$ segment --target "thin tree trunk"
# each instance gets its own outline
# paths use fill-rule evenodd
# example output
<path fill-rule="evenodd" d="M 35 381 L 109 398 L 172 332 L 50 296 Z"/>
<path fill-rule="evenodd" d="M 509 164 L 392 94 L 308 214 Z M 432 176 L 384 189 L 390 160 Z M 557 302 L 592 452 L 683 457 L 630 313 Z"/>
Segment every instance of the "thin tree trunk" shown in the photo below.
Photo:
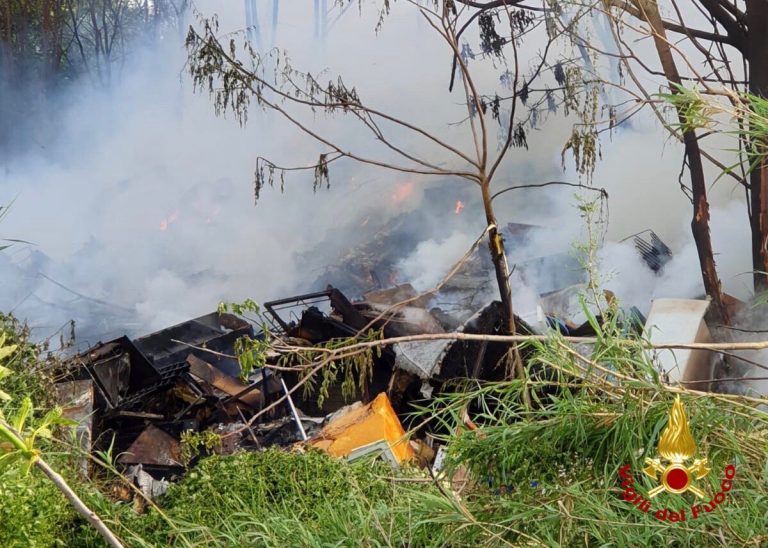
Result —
<path fill-rule="evenodd" d="M 693 199 L 693 213 L 691 227 L 697 250 L 705 291 L 712 298 L 715 313 L 726 326 L 730 320 L 723 301 L 720 281 L 716 270 L 709 226 L 709 204 L 707 198 L 706 185 L 700 147 L 694 130 L 683 131 L 683 139 L 690 176 Z M 638 8 L 652 27 L 655 46 L 665 75 L 670 85 L 673 94 L 678 92 L 676 87 L 682 84 L 656 3 L 650 0 L 638 3 Z M 685 115 L 678 108 L 678 117 L 681 124 L 686 125 Z"/>
<path fill-rule="evenodd" d="M 482 183 L 482 196 L 486 220 L 491 229 L 489 231 L 489 244 L 490 252 L 494 267 L 497 283 L 504 312 L 506 325 L 505 329 L 508 334 L 515 334 L 516 330 L 512 300 L 511 284 L 509 278 L 510 274 L 503 244 L 503 240 L 499 232 L 491 199 L 490 190 L 487 183 Z"/>
<path fill-rule="evenodd" d="M 502 237 L 499 231 L 494 211 L 488 181 L 483 181 L 481 185 L 483 204 L 487 222 L 490 227 L 489 234 L 489 247 L 501 300 L 504 315 L 506 335 L 516 335 L 516 329 L 509 269 Z M 512 342 L 508 356 L 511 370 L 518 379 L 525 380 L 526 377 L 518 345 Z M 529 391 L 526 386 L 523 391 L 524 402 L 529 408 L 531 403 Z"/>
<path fill-rule="evenodd" d="M 15 45 L 13 41 L 12 1 L 8 0 L 5 5 L 3 11 L 4 22 L 3 35 L 0 39 L 0 68 L 0 74 L 4 80 L 0 82 L 0 91 L 3 95 L 11 93 L 11 88 L 8 82 L 13 82 L 15 77 L 13 69 L 14 56 L 12 52 Z M 0 147 L 8 146 L 11 141 L 11 122 L 8 115 L 2 115 L 0 122 Z M 1 163 L 5 164 L 5 160 Z"/>
<path fill-rule="evenodd" d="M 768 257 L 768 165 L 764 161 L 750 173 L 750 224 L 752 240 L 753 281 L 755 292 L 768 290 Z M 762 97 L 768 97 L 768 3 L 764 0 L 746 0 L 746 10 L 749 33 L 747 49 L 747 58 L 749 66 L 749 85 L 751 93 Z"/>
<path fill-rule="evenodd" d="M 766 163 L 762 163 L 749 174 L 750 206 L 750 213 L 749 217 L 751 236 L 753 282 L 755 293 L 768 290 L 768 248 L 768 191 L 765 187 L 768 183 L 768 176 Z"/>

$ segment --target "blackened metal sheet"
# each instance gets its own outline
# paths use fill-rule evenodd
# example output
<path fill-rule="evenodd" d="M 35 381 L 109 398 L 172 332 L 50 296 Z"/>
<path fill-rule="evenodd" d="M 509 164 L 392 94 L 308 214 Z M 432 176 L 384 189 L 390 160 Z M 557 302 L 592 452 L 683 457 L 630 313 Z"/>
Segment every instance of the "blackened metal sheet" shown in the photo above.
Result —
<path fill-rule="evenodd" d="M 231 396 L 237 396 L 238 400 L 256 409 L 261 407 L 263 398 L 260 390 L 256 389 L 246 393 L 243 393 L 248 386 L 235 378 L 223 373 L 205 361 L 200 359 L 193 355 L 189 355 L 187 359 L 190 366 L 190 373 L 201 380 L 222 391 Z"/>
<path fill-rule="evenodd" d="M 126 464 L 138 464 L 160 466 L 181 466 L 181 458 L 180 445 L 177 440 L 156 426 L 151 425 L 146 428 L 124 453 L 118 458 L 119 462 Z"/>
<path fill-rule="evenodd" d="M 113 341 L 95 346 L 77 358 L 90 372 L 98 388 L 102 392 L 110 407 L 117 407 L 137 393 L 159 386 L 162 378 L 151 362 L 138 350 L 131 340 L 124 336 Z"/>
<path fill-rule="evenodd" d="M 77 423 L 71 427 L 76 434 L 77 442 L 82 450 L 84 455 L 90 453 L 94 437 L 93 418 L 95 397 L 94 388 L 94 382 L 90 380 L 79 380 L 55 384 L 56 401 L 62 408 L 62 416 Z M 83 477 L 88 475 L 89 460 L 85 457 L 79 458 L 79 463 Z"/>
<path fill-rule="evenodd" d="M 250 324 L 234 316 L 215 312 L 173 326 L 134 340 L 136 347 L 151 360 L 161 374 L 168 369 L 178 369 L 180 364 L 184 364 L 188 355 L 193 354 L 211 363 L 228 374 L 236 377 L 239 372 L 239 366 L 236 360 L 218 357 L 199 349 L 204 348 L 218 352 L 231 354 L 235 340 L 245 335 L 253 336 L 253 329 Z"/>

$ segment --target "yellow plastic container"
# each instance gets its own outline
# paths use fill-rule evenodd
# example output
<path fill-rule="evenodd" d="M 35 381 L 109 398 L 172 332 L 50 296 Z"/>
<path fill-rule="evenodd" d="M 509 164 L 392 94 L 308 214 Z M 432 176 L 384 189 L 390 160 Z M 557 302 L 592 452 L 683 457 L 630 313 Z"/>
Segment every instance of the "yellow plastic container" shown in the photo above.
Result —
<path fill-rule="evenodd" d="M 319 434 L 310 441 L 312 445 L 323 450 L 336 457 L 345 457 L 355 450 L 368 445 L 383 441 L 387 442 L 393 455 L 399 464 L 416 457 L 414 452 L 405 438 L 405 432 L 385 393 L 381 393 L 373 401 L 366 405 L 357 407 L 338 417 L 325 426 Z"/>

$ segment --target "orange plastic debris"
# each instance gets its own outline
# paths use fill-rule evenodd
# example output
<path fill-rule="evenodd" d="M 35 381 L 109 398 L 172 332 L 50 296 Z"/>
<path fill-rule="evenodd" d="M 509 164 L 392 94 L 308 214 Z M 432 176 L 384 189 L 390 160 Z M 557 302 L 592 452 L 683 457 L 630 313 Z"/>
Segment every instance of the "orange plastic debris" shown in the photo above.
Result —
<path fill-rule="evenodd" d="M 309 441 L 312 445 L 323 450 L 336 457 L 345 457 L 358 448 L 381 441 L 386 441 L 399 464 L 415 457 L 413 450 L 405 439 L 405 432 L 385 393 L 381 393 L 373 401 L 366 405 L 357 407 L 330 422 L 317 436 Z"/>

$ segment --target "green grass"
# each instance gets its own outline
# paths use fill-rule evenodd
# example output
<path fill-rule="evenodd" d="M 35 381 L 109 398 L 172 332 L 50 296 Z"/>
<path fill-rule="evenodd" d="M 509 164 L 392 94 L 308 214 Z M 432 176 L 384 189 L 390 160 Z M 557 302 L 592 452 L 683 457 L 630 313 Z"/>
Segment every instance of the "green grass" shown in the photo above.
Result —
<path fill-rule="evenodd" d="M 457 495 L 446 480 L 436 484 L 426 472 L 409 468 L 395 472 L 386 465 L 367 462 L 347 463 L 314 451 L 303 453 L 276 450 L 204 459 L 158 501 L 161 512 L 153 509 L 137 515 L 129 504 L 115 502 L 105 495 L 113 478 L 102 475 L 100 486 L 69 478 L 81 496 L 129 546 L 483 546 L 528 545 L 565 546 L 763 546 L 768 544 L 768 416 L 741 397 L 683 392 L 683 400 L 700 456 L 708 456 L 712 473 L 698 484 L 711 496 L 718 491 L 725 466 L 734 462 L 738 474 L 726 503 L 714 511 L 683 523 L 661 522 L 623 500 L 618 469 L 628 463 L 641 493 L 655 485 L 641 473 L 644 456 L 655 456 L 658 440 L 676 392 L 661 385 L 641 352 L 639 342 L 625 335 L 610 318 L 598 333 L 598 342 L 587 357 L 579 358 L 558 335 L 534 345 L 532 366 L 546 365 L 556 375 L 531 377 L 532 409 L 523 406 L 521 381 L 488 384 L 466 383 L 432 401 L 422 412 L 443 435 L 449 449 L 448 472 L 467 468 L 476 484 Z M 0 546 L 103 546 L 93 530 L 67 508 L 60 495 L 34 472 L 25 478 L 11 471 L 0 477 Z M 680 496 L 662 493 L 652 501 L 654 510 L 665 507 L 677 510 L 697 503 L 690 493 Z M 73 469 L 74 455 L 45 455 L 64 474 Z M 462 423 L 465 409 L 480 429 L 468 430 Z M 35 379 L 28 379 L 13 390 L 38 390 Z"/>
<path fill-rule="evenodd" d="M 298 453 L 270 449 L 263 452 L 242 453 L 226 457 L 215 456 L 204 459 L 180 482 L 172 486 L 160 503 L 167 518 L 154 511 L 138 516 L 126 507 L 110 516 L 116 532 L 137 545 L 172 546 L 320 546 L 353 545 L 386 546 L 391 543 L 398 545 L 427 545 L 434 528 L 422 526 L 412 520 L 413 514 L 423 516 L 427 500 L 439 497 L 438 490 L 427 483 L 414 484 L 389 478 L 393 472 L 386 464 L 365 462 L 349 464 L 318 452 Z M 99 545 L 97 540 L 90 531 L 80 530 L 76 541 L 90 545 Z M 412 474 L 403 474 L 398 480 L 407 480 Z"/>
<path fill-rule="evenodd" d="M 448 395 L 433 404 L 433 409 L 450 433 L 459 428 L 462 409 L 470 409 L 473 421 L 482 428 L 448 436 L 451 467 L 468 466 L 476 478 L 485 480 L 465 501 L 475 518 L 502 532 L 503 540 L 516 543 L 532 538 L 546 545 L 631 546 L 666 543 L 702 546 L 768 545 L 768 416 L 749 402 L 733 396 L 684 393 L 683 399 L 700 456 L 708 457 L 712 470 L 700 485 L 711 498 L 718 491 L 727 464 L 734 463 L 737 471 L 734 487 L 728 494 L 727 503 L 713 512 L 683 523 L 666 523 L 644 514 L 623 499 L 618 469 L 630 463 L 636 484 L 643 494 L 656 484 L 642 473 L 644 456 L 653 456 L 675 394 L 660 384 L 636 342 L 608 332 L 618 326 L 609 323 L 606 331 L 598 331 L 598 340 L 590 359 L 578 359 L 558 337 L 536 345 L 536 360 L 560 372 L 553 379 L 533 381 L 534 411 L 521 406 L 521 382 L 512 382 L 481 386 Z M 652 500 L 653 511 L 667 507 L 675 511 L 699 503 L 693 494 L 675 495 L 663 493 Z M 487 536 L 479 535 L 477 544 L 493 544 Z M 506 494 L 498 493 L 503 484 Z"/>
<path fill-rule="evenodd" d="M 9 470 L 0 474 L 0 546 L 7 548 L 47 548 L 53 546 L 67 546 L 64 539 L 69 536 L 66 531 L 72 521 L 74 513 L 68 509 L 65 499 L 49 481 L 36 473 L 24 477 L 19 470 Z"/>
<path fill-rule="evenodd" d="M 466 432 L 451 443 L 453 466 L 467 463 L 477 478 L 491 478 L 491 486 L 476 490 L 468 504 L 480 521 L 517 528 L 520 534 L 505 534 L 508 541 L 521 541 L 524 534 L 550 545 L 602 545 L 633 546 L 672 542 L 684 545 L 710 546 L 762 545 L 768 542 L 763 524 L 768 523 L 768 477 L 765 466 L 766 430 L 764 418 L 756 420 L 729 413 L 728 406 L 709 398 L 686 398 L 692 430 L 701 454 L 709 457 L 712 470 L 701 486 L 711 496 L 718 492 L 725 466 L 732 461 L 736 464 L 737 476 L 726 506 L 687 523 L 668 524 L 642 513 L 623 500 L 618 471 L 625 464 L 631 464 L 636 483 L 643 491 L 655 485 L 642 474 L 642 455 L 654 456 L 657 441 L 671 403 L 669 396 L 660 392 L 655 398 L 641 399 L 631 395 L 590 405 L 588 394 L 559 398 L 548 408 L 535 413 L 534 418 L 508 423 L 499 414 L 476 417 L 487 424 L 480 431 Z M 678 510 L 698 503 L 692 494 L 679 496 L 662 493 L 652 501 L 652 509 L 668 508 Z M 511 491 L 503 496 L 494 495 L 500 485 L 511 486 Z"/>

